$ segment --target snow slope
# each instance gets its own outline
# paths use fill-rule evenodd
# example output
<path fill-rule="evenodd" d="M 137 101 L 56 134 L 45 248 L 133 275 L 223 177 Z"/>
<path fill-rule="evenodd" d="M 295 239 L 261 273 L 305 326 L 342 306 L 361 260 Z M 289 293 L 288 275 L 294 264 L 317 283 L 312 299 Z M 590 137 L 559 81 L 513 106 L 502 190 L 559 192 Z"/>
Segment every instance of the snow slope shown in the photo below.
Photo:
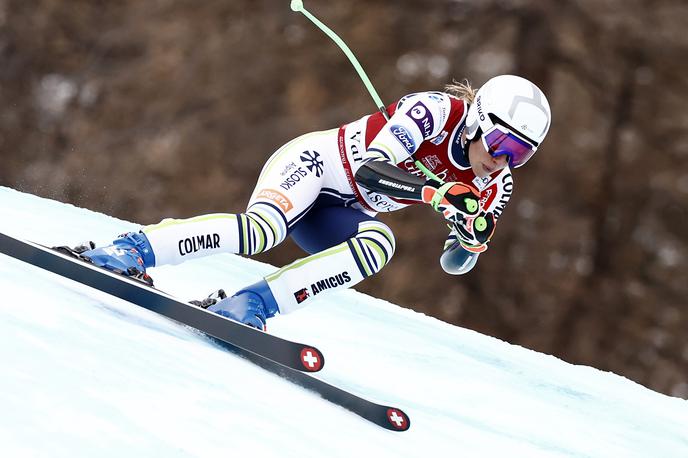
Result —
<path fill-rule="evenodd" d="M 233 456 L 278 457 L 344 457 L 363 456 L 394 457 L 456 456 L 469 457 L 688 457 L 688 401 L 661 395 L 615 374 L 575 365 L 467 330 L 353 291 L 335 294 L 295 313 L 270 320 L 269 332 L 318 346 L 329 361 L 318 377 L 365 397 L 404 409 L 412 419 L 411 429 L 403 434 L 384 430 L 221 349 L 197 333 L 146 310 L 0 255 L 0 457 L 224 457 Z M 139 226 L 97 213 L 0 187 L 0 231 L 46 244 L 75 244 L 89 239 L 101 244 Z M 185 299 L 200 298 L 216 288 L 237 289 L 272 270 L 270 266 L 236 256 L 222 255 L 151 271 L 159 288 Z"/>

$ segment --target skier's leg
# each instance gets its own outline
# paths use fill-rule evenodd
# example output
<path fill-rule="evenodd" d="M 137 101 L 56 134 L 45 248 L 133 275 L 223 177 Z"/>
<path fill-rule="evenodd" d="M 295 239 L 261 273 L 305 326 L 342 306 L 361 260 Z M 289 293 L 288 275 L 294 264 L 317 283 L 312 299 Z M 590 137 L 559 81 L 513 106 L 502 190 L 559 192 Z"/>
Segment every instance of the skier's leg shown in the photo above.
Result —
<path fill-rule="evenodd" d="M 81 253 L 97 265 L 119 272 L 126 273 L 134 269 L 144 273 L 147 268 L 164 265 L 178 264 L 187 260 L 224 252 L 229 253 L 250 255 L 266 251 L 283 241 L 287 233 L 285 225 L 277 213 L 264 211 L 259 215 L 253 212 L 234 214 L 210 214 L 187 219 L 165 219 L 160 223 L 144 227 L 137 233 L 133 232 L 121 235 L 112 245 L 98 248 Z"/>
<path fill-rule="evenodd" d="M 189 260 L 219 253 L 227 253 L 251 255 L 266 251 L 283 241 L 287 233 L 283 217 L 277 211 L 259 213 L 247 212 L 236 214 L 211 214 L 185 219 L 166 219 L 157 224 L 144 227 L 140 231 L 147 239 L 155 255 L 155 263 L 147 267 L 176 264 Z"/>
<path fill-rule="evenodd" d="M 366 278 L 379 272 L 391 259 L 395 250 L 395 238 L 390 228 L 385 224 L 356 210 L 335 207 L 321 213 L 324 218 L 319 221 L 313 221 L 312 226 L 317 228 L 320 224 L 323 229 L 319 240 L 323 249 L 305 258 L 298 260 L 267 276 L 266 280 L 276 297 L 281 313 L 288 313 L 306 305 L 306 301 L 318 295 L 352 287 Z M 346 226 L 344 217 L 334 215 L 336 210 L 340 215 L 344 212 L 358 214 L 353 219 L 356 227 L 350 237 L 328 248 L 329 241 L 341 240 L 337 235 L 341 235 Z M 317 247 L 310 240 L 310 251 Z M 328 240 L 327 231 L 334 236 Z M 332 227 L 338 226 L 339 234 Z"/>
<path fill-rule="evenodd" d="M 381 270 L 390 261 L 395 249 L 395 241 L 391 230 L 383 223 L 357 210 L 341 207 L 328 207 L 314 210 L 294 229 L 295 240 L 310 251 L 319 248 L 323 250 L 293 262 L 258 282 L 243 289 L 230 298 L 222 300 L 211 306 L 210 310 L 256 327 L 264 327 L 266 319 L 278 313 L 289 313 L 303 306 L 315 296 L 350 287 Z"/>
<path fill-rule="evenodd" d="M 342 166 L 317 153 L 331 144 L 336 145 L 336 131 L 309 133 L 289 142 L 274 153 L 264 167 L 246 212 L 237 214 L 228 213 L 204 215 L 186 219 L 166 219 L 157 224 L 142 228 L 140 232 L 124 234 L 114 241 L 112 245 L 101 247 L 82 253 L 97 265 L 123 273 L 138 271 L 145 273 L 146 268 L 171 264 L 178 264 L 187 260 L 219 253 L 227 253 L 251 255 L 265 251 L 282 242 L 288 234 L 288 228 L 311 207 L 322 186 L 325 167 Z"/>

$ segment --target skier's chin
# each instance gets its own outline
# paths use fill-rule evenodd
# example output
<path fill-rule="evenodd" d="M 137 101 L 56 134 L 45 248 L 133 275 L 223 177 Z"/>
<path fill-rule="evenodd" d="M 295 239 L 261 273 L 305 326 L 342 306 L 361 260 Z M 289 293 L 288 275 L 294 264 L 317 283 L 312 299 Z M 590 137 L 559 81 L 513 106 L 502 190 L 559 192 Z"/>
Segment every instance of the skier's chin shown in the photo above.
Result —
<path fill-rule="evenodd" d="M 486 166 L 482 163 L 477 163 L 479 164 L 472 165 L 472 169 L 475 175 L 480 178 L 484 178 L 490 175 L 493 171 L 494 170 L 491 170 Z"/>

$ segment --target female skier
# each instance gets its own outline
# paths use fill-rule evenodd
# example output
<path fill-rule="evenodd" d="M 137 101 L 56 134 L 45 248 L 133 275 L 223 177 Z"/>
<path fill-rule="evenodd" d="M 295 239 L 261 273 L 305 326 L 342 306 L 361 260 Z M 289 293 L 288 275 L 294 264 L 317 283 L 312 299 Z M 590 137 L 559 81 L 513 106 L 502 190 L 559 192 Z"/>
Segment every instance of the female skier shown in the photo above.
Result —
<path fill-rule="evenodd" d="M 388 107 L 386 116 L 378 112 L 331 130 L 305 134 L 280 147 L 265 164 L 244 214 L 212 214 L 186 219 L 169 219 L 119 237 L 112 245 L 81 252 L 95 264 L 128 275 L 149 279 L 145 269 L 224 252 L 251 255 L 269 250 L 289 236 L 310 255 L 286 266 L 227 298 L 222 290 L 196 305 L 264 331 L 267 318 L 299 309 L 318 295 L 347 288 L 380 271 L 389 262 L 396 248 L 392 229 L 375 218 L 376 213 L 395 211 L 411 204 L 426 203 L 445 216 L 451 230 L 439 262 L 447 273 L 458 275 L 473 269 L 480 253 L 484 252 L 514 188 L 510 169 L 520 167 L 531 158 L 547 134 L 551 119 L 550 105 L 541 90 L 525 78 L 504 74 L 489 80 L 475 93 L 468 84 L 450 84 L 444 92 L 421 92 L 408 95 Z"/>

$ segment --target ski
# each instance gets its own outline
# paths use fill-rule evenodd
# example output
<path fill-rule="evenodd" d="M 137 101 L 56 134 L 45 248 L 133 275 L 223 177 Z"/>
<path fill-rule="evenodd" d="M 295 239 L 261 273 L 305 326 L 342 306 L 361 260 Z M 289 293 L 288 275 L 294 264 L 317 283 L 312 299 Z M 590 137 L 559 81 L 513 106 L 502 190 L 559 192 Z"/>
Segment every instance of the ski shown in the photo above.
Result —
<path fill-rule="evenodd" d="M 376 403 L 358 396 L 350 392 L 330 384 L 307 373 L 294 370 L 253 354 L 243 355 L 255 364 L 297 385 L 321 395 L 323 399 L 340 406 L 381 427 L 391 431 L 400 432 L 406 431 L 410 428 L 411 422 L 409 416 L 400 408 Z M 227 347 L 223 342 L 217 342 L 231 352 L 236 352 L 236 348 Z"/>
<path fill-rule="evenodd" d="M 400 432 L 410 429 L 410 419 L 406 413 L 398 408 L 373 402 L 314 377 L 310 373 L 321 370 L 324 365 L 324 358 L 321 352 L 314 347 L 294 342 L 271 335 L 205 310 L 183 302 L 138 280 L 114 273 L 68 255 L 32 242 L 25 241 L 0 233 L 0 253 L 4 254 L 69 279 L 107 293 L 201 331 L 213 339 L 218 345 L 295 384 L 319 394 L 325 399 L 346 409 L 375 424 L 388 430 Z"/>
<path fill-rule="evenodd" d="M 321 370 L 325 362 L 323 354 L 313 346 L 290 341 L 258 330 L 179 300 L 138 280 L 106 270 L 87 262 L 35 243 L 20 240 L 0 233 L 0 252 L 33 265 L 112 295 L 194 328 L 218 340 L 272 360 L 280 364 L 296 370 L 314 372 Z"/>

